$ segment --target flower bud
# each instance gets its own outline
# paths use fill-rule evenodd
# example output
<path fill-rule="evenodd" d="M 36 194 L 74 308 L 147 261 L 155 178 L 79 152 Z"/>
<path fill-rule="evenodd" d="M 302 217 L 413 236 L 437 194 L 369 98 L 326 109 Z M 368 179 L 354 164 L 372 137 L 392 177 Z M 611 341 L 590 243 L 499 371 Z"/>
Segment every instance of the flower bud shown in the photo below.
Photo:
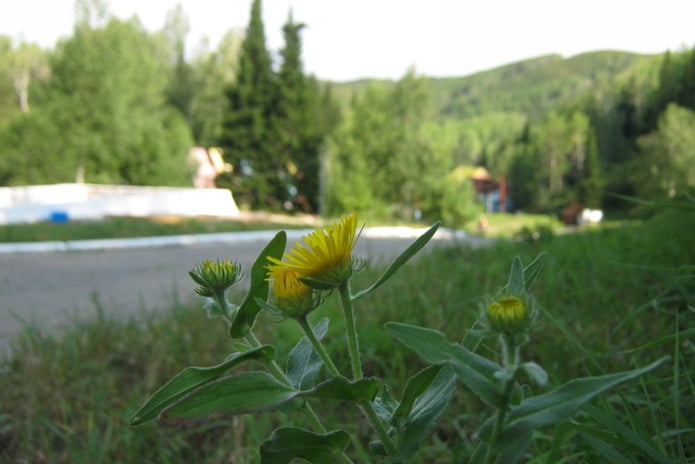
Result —
<path fill-rule="evenodd" d="M 238 263 L 227 260 L 222 261 L 218 260 L 205 260 L 188 273 L 191 277 L 199 286 L 195 290 L 196 294 L 206 297 L 214 297 L 218 292 L 223 292 L 240 280 L 244 276 Z"/>
<path fill-rule="evenodd" d="M 292 269 L 280 267 L 276 267 L 270 274 L 269 279 L 272 283 L 271 297 L 272 297 L 273 306 L 288 317 L 295 318 L 303 316 L 314 310 L 317 306 L 318 302 L 313 289 L 301 282 L 298 272 Z"/>
<path fill-rule="evenodd" d="M 486 315 L 491 328 L 499 332 L 503 332 L 507 333 L 520 331 L 526 328 L 529 318 L 529 312 L 525 303 L 517 297 L 513 296 L 504 296 L 494 301 L 487 306 L 486 311 Z"/>

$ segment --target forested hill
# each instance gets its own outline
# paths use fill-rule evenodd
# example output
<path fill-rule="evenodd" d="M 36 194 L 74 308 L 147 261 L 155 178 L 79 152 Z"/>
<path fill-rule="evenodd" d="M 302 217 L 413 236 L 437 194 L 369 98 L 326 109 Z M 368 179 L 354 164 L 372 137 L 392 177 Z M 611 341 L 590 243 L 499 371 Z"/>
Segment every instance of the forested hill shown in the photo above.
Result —
<path fill-rule="evenodd" d="M 570 102 L 586 91 L 621 74 L 639 62 L 654 59 L 655 55 L 644 55 L 620 51 L 596 51 L 565 58 L 557 54 L 541 56 L 509 64 L 463 77 L 437 78 L 428 78 L 431 102 L 434 112 L 444 117 L 465 118 L 492 112 L 517 112 L 537 117 L 564 103 Z M 343 103 L 347 103 L 366 88 L 372 80 L 364 79 L 356 81 L 332 84 L 334 95 Z"/>

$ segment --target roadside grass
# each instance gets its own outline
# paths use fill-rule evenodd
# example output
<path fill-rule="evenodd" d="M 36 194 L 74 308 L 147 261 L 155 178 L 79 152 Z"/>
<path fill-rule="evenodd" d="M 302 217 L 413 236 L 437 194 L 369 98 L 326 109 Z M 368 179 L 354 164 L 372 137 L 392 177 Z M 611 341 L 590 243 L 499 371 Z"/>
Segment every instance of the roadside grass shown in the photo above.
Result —
<path fill-rule="evenodd" d="M 398 321 L 428 326 L 444 332 L 452 342 L 466 338 L 486 297 L 503 285 L 515 254 L 528 263 L 542 251 L 548 258 L 532 291 L 543 308 L 543 325 L 535 330 L 524 354 L 544 367 L 555 385 L 580 376 L 608 373 L 642 366 L 665 354 L 672 356 L 670 364 L 593 402 L 573 418 L 535 432 L 529 462 L 692 462 L 695 455 L 695 346 L 695 211 L 668 211 L 644 224 L 592 229 L 577 234 L 526 236 L 478 249 L 459 247 L 433 250 L 407 265 L 380 290 L 355 303 L 366 375 L 384 376 L 390 386 L 399 387 L 423 365 L 417 358 L 384 334 L 383 322 Z M 223 322 L 207 319 L 198 304 L 185 304 L 164 312 L 123 320 L 98 307 L 93 321 L 75 323 L 59 339 L 28 325 L 13 343 L 13 355 L 0 365 L 0 462 L 98 463 L 102 462 L 147 463 L 257 463 L 257 446 L 280 421 L 306 426 L 293 417 L 259 414 L 237 418 L 220 416 L 196 423 L 176 424 L 156 423 L 137 428 L 127 427 L 128 416 L 160 385 L 188 365 L 208 366 L 220 363 L 231 349 Z M 475 444 L 475 431 L 488 412 L 466 389 L 460 388 L 440 427 L 415 462 L 429 463 L 465 462 Z M 356 462 L 369 462 L 365 454 L 369 433 L 364 422 L 349 407 L 321 403 L 321 415 L 329 414 L 328 423 L 357 431 L 360 441 L 348 451 Z M 300 336 L 292 321 L 280 322 L 265 314 L 257 323 L 259 338 L 286 353 Z M 328 315 L 333 323 L 326 340 L 338 363 L 348 364 L 335 294 L 330 296 L 326 305 L 311 316 L 314 322 Z M 369 266 L 352 281 L 356 291 L 376 279 L 381 270 Z M 496 357 L 493 345 L 482 344 L 479 353 Z"/>
<path fill-rule="evenodd" d="M 187 218 L 132 218 L 118 217 L 110 218 L 100 221 L 74 221 L 63 223 L 44 222 L 33 224 L 9 224 L 0 226 L 0 242 L 66 241 L 71 240 L 144 237 L 151 236 L 179 235 L 262 230 L 309 228 L 314 227 L 310 221 L 299 221 L 295 218 L 288 216 L 285 221 L 280 220 L 271 221 L 259 219 L 243 220 L 230 220 Z"/>
<path fill-rule="evenodd" d="M 535 232 L 540 234 L 556 232 L 565 227 L 558 218 L 551 215 L 543 214 L 535 214 L 518 212 L 513 214 L 499 213 L 488 213 L 466 224 L 465 228 L 468 232 L 482 234 L 489 237 L 508 237 L 526 235 L 531 235 Z M 487 224 L 484 228 L 481 228 L 480 221 L 483 217 Z"/>
<path fill-rule="evenodd" d="M 312 216 L 264 215 L 250 214 L 243 218 L 220 219 L 208 218 L 157 217 L 153 218 L 113 217 L 98 221 L 71 221 L 63 223 L 45 222 L 30 224 L 10 224 L 0 225 L 0 243 L 7 242 L 61 241 L 74 240 L 141 237 L 154 236 L 198 234 L 258 230 L 268 230 L 312 228 L 331 220 Z M 473 234 L 481 234 L 496 238 L 547 231 L 551 233 L 562 228 L 562 224 L 552 216 L 526 213 L 510 214 L 492 213 L 487 215 L 488 227 L 483 232 L 478 228 L 476 220 L 466 224 L 464 230 Z M 386 220 L 370 217 L 359 218 L 371 226 L 403 226 L 422 227 L 426 224 L 415 222 Z"/>

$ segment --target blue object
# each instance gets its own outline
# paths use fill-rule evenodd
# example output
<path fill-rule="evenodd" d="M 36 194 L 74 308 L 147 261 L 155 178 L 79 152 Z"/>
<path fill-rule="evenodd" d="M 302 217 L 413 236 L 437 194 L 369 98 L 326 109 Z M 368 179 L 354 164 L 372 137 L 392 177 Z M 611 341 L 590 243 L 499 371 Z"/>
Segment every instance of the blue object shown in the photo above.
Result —
<path fill-rule="evenodd" d="M 69 215 L 66 211 L 58 210 L 54 210 L 50 212 L 49 218 L 50 222 L 57 223 L 67 223 L 69 220 Z"/>

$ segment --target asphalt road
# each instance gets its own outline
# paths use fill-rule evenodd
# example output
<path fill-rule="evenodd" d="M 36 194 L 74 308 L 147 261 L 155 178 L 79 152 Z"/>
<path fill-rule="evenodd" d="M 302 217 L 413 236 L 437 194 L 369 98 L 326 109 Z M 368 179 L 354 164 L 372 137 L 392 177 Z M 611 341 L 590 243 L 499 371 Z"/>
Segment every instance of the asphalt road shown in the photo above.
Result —
<path fill-rule="evenodd" d="M 268 240 L 246 237 L 242 240 L 231 240 L 225 243 L 201 243 L 184 246 L 34 253 L 0 253 L 0 354 L 8 354 L 10 341 L 26 322 L 42 330 L 53 331 L 77 319 L 95 317 L 97 304 L 106 312 L 129 316 L 140 312 L 166 309 L 176 301 L 192 302 L 194 285 L 187 272 L 203 259 L 214 258 L 238 260 L 247 270 Z M 382 231 L 365 231 L 357 244 L 356 254 L 375 263 L 386 263 L 409 245 L 418 234 Z M 479 241 L 439 231 L 425 249 L 463 241 L 476 245 Z"/>

